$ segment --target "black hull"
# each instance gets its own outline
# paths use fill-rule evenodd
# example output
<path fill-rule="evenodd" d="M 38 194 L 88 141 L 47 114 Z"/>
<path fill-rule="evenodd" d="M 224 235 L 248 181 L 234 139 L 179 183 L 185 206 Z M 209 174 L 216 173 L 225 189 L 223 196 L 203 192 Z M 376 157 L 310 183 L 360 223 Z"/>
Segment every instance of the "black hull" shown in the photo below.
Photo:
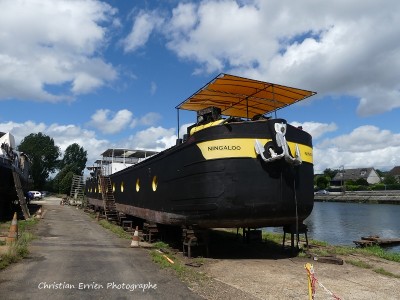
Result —
<path fill-rule="evenodd" d="M 254 139 L 265 141 L 274 138 L 273 124 L 284 120 L 276 120 L 225 124 L 204 129 L 194 134 L 184 143 L 162 152 L 138 164 L 110 176 L 118 210 L 149 221 L 164 224 L 188 226 L 195 225 L 203 228 L 230 227 L 276 227 L 303 221 L 311 213 L 313 206 L 313 172 L 311 135 L 287 124 L 286 138 L 289 145 L 300 144 L 303 162 L 300 166 L 294 166 L 283 160 L 267 163 L 254 153 Z M 86 194 L 90 203 L 97 206 L 102 206 L 101 195 L 97 178 L 92 178 L 87 181 Z"/>
<path fill-rule="evenodd" d="M 20 179 L 21 185 L 22 190 L 25 195 L 31 187 L 32 181 L 20 170 L 12 166 L 10 160 L 0 157 L 0 219 L 3 219 L 4 217 L 8 217 L 12 214 L 15 209 L 15 205 L 19 199 L 16 189 L 12 172 L 12 169 L 16 171 Z"/>

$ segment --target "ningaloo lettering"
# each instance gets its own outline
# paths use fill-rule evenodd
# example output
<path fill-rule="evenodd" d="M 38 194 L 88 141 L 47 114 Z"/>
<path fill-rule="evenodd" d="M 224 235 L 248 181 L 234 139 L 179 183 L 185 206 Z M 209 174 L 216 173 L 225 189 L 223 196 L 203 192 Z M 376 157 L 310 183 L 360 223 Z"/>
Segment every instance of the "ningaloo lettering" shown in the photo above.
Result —
<path fill-rule="evenodd" d="M 232 145 L 233 146 L 227 145 L 220 145 L 218 146 L 208 146 L 208 151 L 223 151 L 221 150 L 236 151 L 241 150 L 241 146 L 237 145 L 238 146 Z"/>

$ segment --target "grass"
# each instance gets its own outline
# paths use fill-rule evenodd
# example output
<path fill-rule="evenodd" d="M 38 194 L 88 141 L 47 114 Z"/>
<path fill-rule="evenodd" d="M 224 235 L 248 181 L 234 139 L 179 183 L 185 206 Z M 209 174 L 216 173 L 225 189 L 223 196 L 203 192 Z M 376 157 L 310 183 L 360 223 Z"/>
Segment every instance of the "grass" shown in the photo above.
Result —
<path fill-rule="evenodd" d="M 35 238 L 33 234 L 29 231 L 38 223 L 38 220 L 32 218 L 27 220 L 18 221 L 18 228 L 19 236 L 18 240 L 12 243 L 8 248 L 7 253 L 0 256 L 0 270 L 4 269 L 13 263 L 15 263 L 28 256 L 29 254 L 29 250 L 28 248 L 29 242 Z"/>
<path fill-rule="evenodd" d="M 365 253 L 368 254 L 387 260 L 396 262 L 400 262 L 400 253 L 396 253 L 388 252 L 383 249 L 380 247 L 375 245 L 375 246 L 368 247 L 361 249 L 359 249 L 361 253 Z"/>
<path fill-rule="evenodd" d="M 152 261 L 156 263 L 162 268 L 172 269 L 181 280 L 185 282 L 190 283 L 191 281 L 202 282 L 207 279 L 206 275 L 186 266 L 182 258 L 175 255 L 173 249 L 171 249 L 169 245 L 163 242 L 158 242 L 153 244 L 154 248 L 150 251 L 150 255 L 152 259 Z M 203 264 L 205 259 L 201 257 L 191 259 L 191 262 Z M 172 260 L 173 262 L 172 264 L 168 259 Z"/>
<path fill-rule="evenodd" d="M 185 265 L 185 259 L 179 255 L 175 255 L 173 250 L 165 243 L 161 242 L 153 244 L 155 249 L 160 249 L 161 253 L 154 249 L 150 251 L 151 259 L 162 268 L 173 269 L 179 278 L 190 285 L 192 281 L 201 284 L 207 284 L 210 279 L 206 274 L 201 272 L 202 269 L 192 268 Z M 325 242 L 310 240 L 310 245 L 314 246 L 312 251 L 316 250 L 321 255 L 327 256 L 332 255 L 345 255 L 359 254 L 364 257 L 373 256 L 397 262 L 400 256 L 399 254 L 386 252 L 378 246 L 366 248 L 343 247 L 331 246 Z M 236 236 L 236 230 L 227 229 L 229 230 L 214 230 L 210 233 L 210 237 L 216 245 L 220 244 L 229 249 L 235 249 L 239 251 L 249 251 L 248 245 L 241 243 Z M 263 243 L 255 243 L 250 246 L 254 249 L 260 246 L 260 249 L 274 249 L 271 251 L 281 251 L 281 247 L 283 235 L 275 233 L 262 232 Z M 376 267 L 369 263 L 361 260 L 353 259 L 346 259 L 346 263 L 362 269 L 368 269 L 376 273 L 387 277 L 400 278 L 400 276 L 392 273 L 381 267 Z M 206 263 L 207 259 L 200 257 L 191 260 L 201 264 Z M 306 255 L 305 248 L 297 255 L 302 256 Z M 174 261 L 172 265 L 165 257 L 165 255 Z"/>
<path fill-rule="evenodd" d="M 387 271 L 382 268 L 375 268 L 377 269 L 373 269 L 373 271 L 379 274 L 390 277 L 396 278 L 400 278 L 400 276 Z"/>
<path fill-rule="evenodd" d="M 358 248 L 347 246 L 332 246 L 325 242 L 314 240 L 309 240 L 309 245 L 311 245 L 313 254 L 320 256 L 343 255 L 341 256 L 357 255 L 361 255 L 364 257 L 377 257 L 389 261 L 400 262 L 400 253 L 394 253 L 385 251 L 384 249 L 376 245 L 363 248 Z M 400 276 L 392 273 L 388 271 L 383 268 L 376 268 L 372 265 L 360 260 L 347 259 L 345 262 L 352 265 L 360 268 L 369 269 L 379 274 L 390 277 L 396 278 L 400 278 Z M 263 239 L 267 239 L 275 243 L 280 243 L 284 235 L 277 233 L 271 233 L 263 233 Z M 304 249 L 298 253 L 298 257 L 307 257 L 306 253 Z"/>
<path fill-rule="evenodd" d="M 349 246 L 332 246 L 325 242 L 316 240 L 309 240 L 309 245 L 313 248 L 313 252 L 319 255 L 344 255 L 359 254 L 367 256 L 373 256 L 381 258 L 389 261 L 400 262 L 400 253 L 387 252 L 382 248 L 376 245 L 363 248 L 357 248 Z M 263 232 L 263 239 L 267 239 L 270 241 L 280 244 L 282 241 L 283 235 L 278 233 L 269 233 Z"/>
<path fill-rule="evenodd" d="M 390 261 L 396 262 L 400 262 L 400 253 L 394 253 L 388 252 L 378 246 L 374 246 L 363 248 L 358 248 L 347 246 L 332 246 L 325 242 L 314 240 L 309 240 L 309 244 L 312 248 L 313 253 L 320 256 L 330 256 L 341 255 L 345 256 L 357 254 L 361 255 L 364 257 L 376 257 Z M 185 276 L 196 276 L 189 273 L 194 273 L 193 269 L 189 269 L 185 266 L 171 254 L 170 258 L 174 260 L 176 264 L 171 264 L 165 259 L 164 254 L 153 250 L 151 253 L 152 259 L 163 268 L 173 268 L 179 276 L 184 279 Z M 229 248 L 230 244 L 235 243 L 235 248 L 248 247 L 245 244 L 237 243 L 236 233 L 236 229 L 226 229 L 222 230 L 215 230 L 211 232 L 211 239 L 213 239 L 216 244 L 222 244 Z M 280 251 L 282 242 L 283 234 L 267 232 L 263 232 L 262 235 L 263 242 L 260 247 L 265 247 L 265 246 L 273 251 Z M 382 268 L 375 268 L 371 265 L 363 261 L 349 259 L 344 262 L 360 268 L 369 269 L 379 274 L 390 277 L 400 278 L 400 276 L 392 273 Z M 155 248 L 163 249 L 168 252 L 170 250 L 167 244 L 160 242 L 155 244 L 154 243 Z M 301 249 L 298 255 L 299 257 L 303 257 L 307 256 L 305 249 Z M 206 260 L 200 257 L 193 260 L 203 264 Z M 251 246 L 257 249 L 257 243 Z M 198 271 L 197 276 L 199 276 Z"/>
<path fill-rule="evenodd" d="M 376 245 L 363 248 L 358 248 L 347 246 L 331 246 L 326 243 L 311 240 L 309 245 L 320 246 L 320 248 L 313 248 L 313 253 L 320 256 L 339 255 L 347 256 L 350 255 L 360 255 L 364 257 L 377 257 L 389 261 L 400 262 L 400 253 L 394 253 L 385 251 L 384 249 Z M 370 269 L 374 272 L 388 277 L 396 278 L 400 278 L 400 276 L 396 274 L 390 272 L 381 267 L 379 268 L 374 268 L 374 266 L 370 264 L 360 260 L 346 259 L 345 262 L 354 266 L 365 269 Z M 301 251 L 298 256 L 303 256 Z"/>
<path fill-rule="evenodd" d="M 175 255 L 169 252 L 163 253 L 162 251 L 161 253 L 157 251 L 159 249 L 155 249 L 150 251 L 150 255 L 153 261 L 154 262 L 160 265 L 161 268 L 170 268 L 174 270 L 181 279 L 185 276 L 187 270 L 186 269 L 187 267 L 180 262 Z M 167 259 L 169 258 L 172 261 L 174 262 L 172 263 Z"/>
<path fill-rule="evenodd" d="M 150 251 L 150 255 L 153 261 L 158 264 L 161 268 L 166 268 L 174 270 L 181 280 L 188 282 L 191 278 L 195 278 L 200 281 L 205 279 L 206 275 L 195 271 L 194 269 L 187 267 L 180 257 L 176 256 L 168 244 L 161 242 L 153 243 L 153 250 Z M 313 254 L 320 256 L 345 255 L 359 254 L 365 256 L 372 256 L 381 258 L 389 261 L 400 262 L 400 254 L 387 252 L 378 246 L 374 246 L 363 248 L 358 248 L 347 246 L 332 246 L 325 242 L 316 240 L 309 240 L 309 245 L 311 246 Z M 237 243 L 236 229 L 221 229 L 211 231 L 210 237 L 215 245 L 222 244 L 225 248 L 234 243 L 237 250 L 241 251 L 248 248 L 246 244 Z M 263 250 L 266 247 L 273 251 L 280 251 L 283 237 L 283 234 L 268 232 L 262 232 L 263 246 Z M 382 268 L 375 268 L 367 263 L 359 260 L 353 260 L 349 259 L 345 262 L 354 266 L 366 269 L 371 269 L 375 272 L 390 277 L 400 278 L 400 276 L 387 271 Z M 122 227 L 112 224 L 105 220 L 101 220 L 99 223 L 122 238 L 131 239 L 131 235 L 123 230 Z M 200 264 L 205 263 L 205 258 L 198 257 L 191 260 Z M 306 249 L 302 249 L 298 254 L 299 257 L 307 257 Z M 257 243 L 251 246 L 257 249 Z M 174 262 L 174 263 L 169 262 L 166 256 Z"/>
<path fill-rule="evenodd" d="M 117 235 L 121 238 L 128 239 L 132 239 L 132 235 L 124 230 L 122 227 L 112 223 L 108 222 L 108 221 L 103 219 L 99 221 L 99 224 L 105 228 L 109 230 Z"/>
<path fill-rule="evenodd" d="M 172 250 L 169 245 L 163 242 L 157 242 L 152 245 L 153 249 L 149 252 L 153 262 L 157 263 L 161 268 L 166 268 L 174 270 L 179 277 L 184 280 L 186 278 L 191 275 L 194 276 L 188 268 L 173 254 Z M 121 238 L 127 239 L 131 239 L 132 235 L 128 232 L 124 231 L 122 227 L 111 223 L 104 219 L 99 221 L 100 225 L 117 235 Z M 95 214 L 91 213 L 91 217 L 95 218 Z M 175 263 L 171 263 L 167 258 L 171 259 Z"/>
<path fill-rule="evenodd" d="M 363 261 L 358 260 L 354 260 L 348 259 L 350 260 L 345 260 L 345 262 L 354 266 L 366 269 L 372 269 L 373 267 L 373 266 Z"/>
<path fill-rule="evenodd" d="M 202 275 L 194 271 L 186 266 L 182 260 L 175 255 L 173 249 L 166 243 L 161 241 L 152 244 L 152 249 L 149 253 L 153 262 L 157 263 L 160 267 L 173 270 L 182 281 L 187 281 L 191 278 L 195 277 L 201 280 Z M 133 238 L 131 234 L 124 231 L 122 227 L 111 223 L 104 219 L 99 221 L 100 225 L 122 238 L 129 239 Z M 199 263 L 204 263 L 201 258 L 196 258 L 192 261 Z M 93 214 L 89 214 L 94 218 L 96 216 Z M 173 262 L 172 264 L 168 259 L 172 260 Z"/>
<path fill-rule="evenodd" d="M 394 253 L 385 251 L 384 249 L 376 245 L 372 246 L 371 246 L 363 248 L 358 248 L 347 246 L 327 246 L 327 251 L 332 255 L 345 255 L 358 254 L 366 256 L 372 256 L 376 257 L 390 261 L 396 262 L 400 262 L 400 253 Z"/>
<path fill-rule="evenodd" d="M 103 227 L 116 234 L 118 237 L 126 239 L 132 239 L 132 235 L 124 230 L 121 226 L 109 222 L 105 219 L 101 219 L 98 223 Z M 88 214 L 91 218 L 95 219 L 97 216 L 97 214 L 92 212 L 88 212 Z"/>

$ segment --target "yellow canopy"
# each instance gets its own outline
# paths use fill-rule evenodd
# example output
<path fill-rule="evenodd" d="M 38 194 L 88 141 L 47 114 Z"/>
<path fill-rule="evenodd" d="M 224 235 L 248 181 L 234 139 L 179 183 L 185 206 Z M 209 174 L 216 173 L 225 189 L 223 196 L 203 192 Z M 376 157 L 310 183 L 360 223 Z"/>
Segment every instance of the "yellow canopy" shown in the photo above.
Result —
<path fill-rule="evenodd" d="M 269 113 L 302 100 L 316 94 L 315 92 L 269 83 L 226 74 L 221 74 L 175 108 L 196 111 L 212 106 L 220 108 L 223 115 L 238 117 L 251 118 L 256 115 Z"/>

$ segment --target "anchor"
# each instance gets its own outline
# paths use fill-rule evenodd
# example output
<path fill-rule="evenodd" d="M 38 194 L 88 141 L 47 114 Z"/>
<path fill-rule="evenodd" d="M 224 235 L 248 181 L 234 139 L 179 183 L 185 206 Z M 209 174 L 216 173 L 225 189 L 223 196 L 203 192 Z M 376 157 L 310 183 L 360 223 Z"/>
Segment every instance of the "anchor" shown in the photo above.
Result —
<path fill-rule="evenodd" d="M 286 127 L 287 127 L 285 123 L 275 123 L 274 126 L 276 134 L 275 139 L 277 146 L 282 149 L 282 153 L 278 155 L 272 146 L 267 149 L 270 155 L 270 158 L 265 157 L 264 152 L 264 147 L 261 142 L 257 138 L 255 141 L 255 150 L 258 155 L 260 155 L 264 162 L 268 163 L 284 158 L 289 163 L 296 165 L 300 165 L 302 162 L 300 151 L 297 143 L 296 142 L 295 157 L 292 157 L 285 137 L 286 131 Z"/>

